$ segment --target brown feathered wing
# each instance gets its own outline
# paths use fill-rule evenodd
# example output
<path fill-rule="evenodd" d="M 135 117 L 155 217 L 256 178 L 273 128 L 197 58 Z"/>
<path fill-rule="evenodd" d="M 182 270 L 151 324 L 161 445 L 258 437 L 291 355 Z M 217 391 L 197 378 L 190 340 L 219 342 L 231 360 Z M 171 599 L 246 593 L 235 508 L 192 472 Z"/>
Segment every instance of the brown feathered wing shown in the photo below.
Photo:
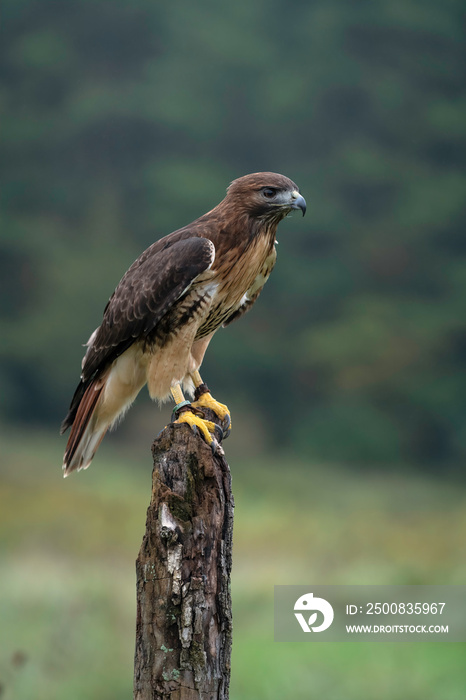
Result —
<path fill-rule="evenodd" d="M 63 467 L 66 475 L 75 469 L 85 468 L 89 464 L 109 425 L 97 434 L 93 431 L 93 418 L 98 408 L 99 399 L 105 387 L 105 376 L 112 363 L 134 343 L 141 340 L 155 338 L 158 324 L 164 321 L 165 333 L 167 328 L 167 316 L 179 300 L 183 298 L 197 277 L 211 266 L 215 256 L 215 248 L 211 241 L 202 237 L 181 237 L 171 234 L 153 245 L 138 258 L 121 280 L 105 309 L 101 326 L 92 334 L 83 362 L 81 380 L 74 394 L 68 413 L 61 426 L 61 433 L 72 427 L 66 450 Z"/>

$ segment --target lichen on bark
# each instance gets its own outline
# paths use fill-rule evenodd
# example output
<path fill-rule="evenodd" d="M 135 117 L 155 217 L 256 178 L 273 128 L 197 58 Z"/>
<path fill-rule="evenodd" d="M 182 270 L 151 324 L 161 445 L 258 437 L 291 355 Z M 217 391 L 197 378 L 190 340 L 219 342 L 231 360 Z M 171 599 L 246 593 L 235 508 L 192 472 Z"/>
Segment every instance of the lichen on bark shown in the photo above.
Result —
<path fill-rule="evenodd" d="M 209 447 L 185 425 L 169 425 L 155 441 L 152 448 L 154 461 L 151 502 L 147 513 L 146 530 L 137 561 L 137 612 L 134 693 L 135 700 L 223 700 L 228 699 L 232 632 L 230 585 L 233 517 L 233 500 L 229 467 L 223 456 L 213 454 Z"/>

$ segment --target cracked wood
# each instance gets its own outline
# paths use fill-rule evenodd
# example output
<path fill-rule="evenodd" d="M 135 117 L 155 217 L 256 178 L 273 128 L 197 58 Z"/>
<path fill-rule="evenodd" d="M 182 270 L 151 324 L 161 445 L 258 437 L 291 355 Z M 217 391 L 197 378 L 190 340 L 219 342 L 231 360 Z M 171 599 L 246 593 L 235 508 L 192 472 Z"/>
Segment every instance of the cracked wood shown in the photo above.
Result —
<path fill-rule="evenodd" d="M 151 502 L 147 513 L 146 530 L 136 564 L 137 576 L 137 611 L 134 692 L 134 700 L 227 700 L 229 690 L 232 625 L 230 587 L 233 516 L 233 500 L 229 467 L 223 456 L 213 455 L 209 447 L 188 426 L 171 424 L 157 437 L 152 447 L 154 464 Z"/>

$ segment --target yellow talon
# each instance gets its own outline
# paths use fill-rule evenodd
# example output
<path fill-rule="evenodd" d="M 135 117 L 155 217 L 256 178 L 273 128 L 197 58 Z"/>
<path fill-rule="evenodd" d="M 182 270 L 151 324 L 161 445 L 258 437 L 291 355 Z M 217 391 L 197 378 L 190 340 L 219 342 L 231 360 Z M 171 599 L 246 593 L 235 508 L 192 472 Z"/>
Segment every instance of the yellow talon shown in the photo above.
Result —
<path fill-rule="evenodd" d="M 205 441 L 211 448 L 213 453 L 223 455 L 223 449 L 219 443 L 223 438 L 225 434 L 223 429 L 215 423 L 202 418 L 196 413 L 200 412 L 202 416 L 202 411 L 197 411 L 196 407 L 184 398 L 180 385 L 177 384 L 171 387 L 171 391 L 175 404 L 173 417 L 178 416 L 174 423 L 187 423 L 193 430 L 196 433 L 200 432 Z M 209 393 L 210 402 L 202 397 L 198 404 L 206 408 L 211 408 L 215 411 L 217 406 L 217 413 L 222 413 L 222 417 L 227 416 L 228 428 L 230 422 L 228 408 L 213 400 Z M 195 375 L 195 381 L 197 387 L 202 383 L 198 371 Z M 214 437 L 217 433 L 218 438 Z"/>
<path fill-rule="evenodd" d="M 200 417 L 189 411 L 184 411 L 174 423 L 187 423 L 193 430 L 196 428 L 201 432 L 206 442 L 210 446 L 212 446 L 214 440 L 211 433 L 214 433 L 216 428 L 215 424 L 209 421 L 201 419 Z"/>
<path fill-rule="evenodd" d="M 205 392 L 195 401 L 191 404 L 196 408 L 207 408 L 212 410 L 222 421 L 228 418 L 228 424 L 230 427 L 231 423 L 230 413 L 227 406 L 215 400 L 209 392 Z"/>

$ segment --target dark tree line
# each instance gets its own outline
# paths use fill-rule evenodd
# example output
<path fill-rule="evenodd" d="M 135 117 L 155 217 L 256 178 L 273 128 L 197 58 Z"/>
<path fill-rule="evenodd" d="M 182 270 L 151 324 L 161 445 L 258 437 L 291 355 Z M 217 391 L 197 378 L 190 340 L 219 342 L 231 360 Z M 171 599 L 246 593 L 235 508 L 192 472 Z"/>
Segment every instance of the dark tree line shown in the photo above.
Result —
<path fill-rule="evenodd" d="M 100 321 L 103 306 L 123 272 L 145 246 L 216 205 L 230 179 L 255 170 L 280 170 L 296 181 L 309 202 L 305 221 L 281 226 L 278 267 L 253 313 L 214 340 L 207 361 L 209 381 L 226 398 L 261 416 L 272 443 L 291 444 L 313 458 L 363 462 L 406 461 L 439 465 L 458 462 L 465 456 L 466 333 L 464 321 L 466 275 L 465 154 L 466 117 L 464 15 L 461 1 L 405 0 L 286 2 L 178 3 L 27 0 L 6 0 L 3 7 L 2 72 L 1 90 L 3 170 L 0 257 L 1 410 L 4 421 L 59 421 L 78 376 L 80 345 Z"/>

